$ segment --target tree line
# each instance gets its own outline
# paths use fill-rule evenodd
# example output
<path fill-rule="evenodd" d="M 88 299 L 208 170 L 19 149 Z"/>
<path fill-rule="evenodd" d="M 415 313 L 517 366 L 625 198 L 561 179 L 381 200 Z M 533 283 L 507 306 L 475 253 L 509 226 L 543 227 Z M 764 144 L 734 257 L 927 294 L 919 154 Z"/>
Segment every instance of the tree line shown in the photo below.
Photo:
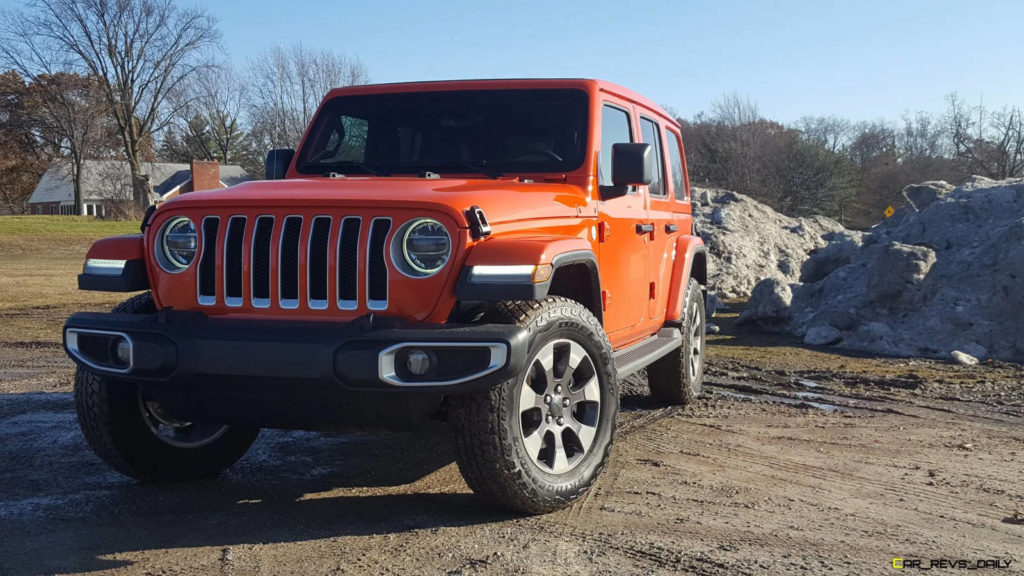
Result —
<path fill-rule="evenodd" d="M 861 228 L 878 223 L 887 207 L 903 204 L 901 192 L 905 185 L 939 179 L 958 185 L 973 174 L 998 179 L 1024 176 L 1024 111 L 1016 106 L 998 109 L 969 104 L 954 92 L 946 97 L 947 108 L 943 113 L 911 112 L 894 121 L 855 122 L 837 116 L 808 116 L 788 125 L 766 119 L 752 100 L 726 93 L 707 110 L 688 120 L 681 118 L 691 180 L 694 185 L 720 187 L 744 193 L 790 216 L 821 214 L 835 218 L 848 227 Z"/>
<path fill-rule="evenodd" d="M 197 159 L 241 164 L 253 176 L 262 173 L 263 154 L 271 147 L 295 147 L 321 98 L 330 88 L 369 82 L 368 70 L 359 59 L 329 50 L 313 50 L 300 45 L 271 47 L 239 67 L 224 59 L 217 19 L 202 9 L 185 9 L 170 0 L 28 0 L 22 8 L 0 13 L 0 201 L 9 213 L 26 213 L 28 198 L 52 159 L 68 161 L 76 205 L 80 214 L 82 165 L 87 159 L 118 159 L 129 165 L 131 198 L 124 198 L 124 212 L 137 214 L 148 206 L 152 189 L 145 164 L 157 161 L 184 162 Z"/>

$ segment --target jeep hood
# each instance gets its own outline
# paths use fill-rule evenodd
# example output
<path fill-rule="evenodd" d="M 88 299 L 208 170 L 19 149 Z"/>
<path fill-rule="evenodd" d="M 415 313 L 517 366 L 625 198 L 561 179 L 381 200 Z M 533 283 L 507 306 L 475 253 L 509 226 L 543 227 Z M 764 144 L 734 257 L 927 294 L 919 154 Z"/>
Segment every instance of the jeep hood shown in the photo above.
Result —
<path fill-rule="evenodd" d="M 586 190 L 574 185 L 555 183 L 525 183 L 510 179 L 430 179 L 406 177 L 351 177 L 334 179 L 301 179 L 247 182 L 230 188 L 189 193 L 164 203 L 160 210 L 234 206 L 277 208 L 344 208 L 350 206 L 433 210 L 447 213 L 462 227 L 468 227 L 464 211 L 475 205 L 483 209 L 491 224 L 513 221 L 568 217 L 578 217 L 588 204 Z"/>

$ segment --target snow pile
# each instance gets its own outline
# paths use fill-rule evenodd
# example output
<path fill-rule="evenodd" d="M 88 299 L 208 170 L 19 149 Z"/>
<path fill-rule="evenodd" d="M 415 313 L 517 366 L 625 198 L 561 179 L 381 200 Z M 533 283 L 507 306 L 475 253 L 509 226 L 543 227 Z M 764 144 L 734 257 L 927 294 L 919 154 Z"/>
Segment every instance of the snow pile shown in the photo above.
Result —
<path fill-rule="evenodd" d="M 826 217 L 791 218 L 778 213 L 769 207 L 741 194 L 725 190 L 693 188 L 694 212 L 698 230 L 710 252 L 709 288 L 721 298 L 748 297 L 759 280 L 770 278 L 786 283 L 798 282 L 801 268 L 811 251 L 825 246 L 830 235 L 843 230 L 840 224 Z"/>
<path fill-rule="evenodd" d="M 803 337 L 808 344 L 829 345 L 882 354 L 904 356 L 951 357 L 954 350 L 974 357 L 1024 361 L 1024 179 L 997 181 L 976 177 L 956 189 L 941 181 L 907 187 L 905 194 L 911 204 L 867 233 L 840 232 L 803 264 L 799 282 L 783 286 L 773 280 L 765 280 L 755 288 L 744 320 L 779 327 Z"/>

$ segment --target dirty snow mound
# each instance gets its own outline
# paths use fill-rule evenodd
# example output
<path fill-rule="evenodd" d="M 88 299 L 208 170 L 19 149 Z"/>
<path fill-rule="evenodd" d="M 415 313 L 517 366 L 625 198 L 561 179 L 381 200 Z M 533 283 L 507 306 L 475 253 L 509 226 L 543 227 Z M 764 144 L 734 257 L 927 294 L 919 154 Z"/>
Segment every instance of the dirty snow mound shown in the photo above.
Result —
<path fill-rule="evenodd" d="M 698 230 L 708 248 L 711 258 L 709 286 L 718 296 L 724 298 L 748 297 L 759 280 L 770 278 L 792 283 L 799 280 L 801 268 L 812 250 L 824 247 L 827 243 L 826 236 L 843 231 L 843 227 L 833 220 L 819 216 L 808 218 L 790 218 L 744 195 L 729 191 L 715 189 L 693 188 L 692 193 Z"/>
<path fill-rule="evenodd" d="M 863 351 L 902 356 L 916 355 L 947 358 L 964 355 L 1024 362 L 1024 179 L 997 181 L 976 177 L 956 189 L 935 181 L 909 188 L 906 195 L 913 205 L 865 234 L 838 234 L 803 265 L 802 283 L 780 287 L 766 280 L 749 302 L 752 319 L 767 325 L 784 323 L 788 330 L 812 342 L 831 341 L 839 346 Z M 775 310 L 791 291 L 791 305 L 785 310 Z"/>

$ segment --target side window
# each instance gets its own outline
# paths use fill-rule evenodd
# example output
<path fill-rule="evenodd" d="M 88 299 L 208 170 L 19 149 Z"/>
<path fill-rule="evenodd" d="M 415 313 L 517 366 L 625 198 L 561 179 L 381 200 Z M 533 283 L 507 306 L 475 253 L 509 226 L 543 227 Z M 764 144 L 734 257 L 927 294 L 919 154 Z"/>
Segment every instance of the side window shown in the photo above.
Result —
<path fill-rule="evenodd" d="M 651 143 L 654 155 L 655 167 L 653 174 L 653 178 L 649 188 L 650 195 L 655 196 L 665 196 L 667 193 L 664 175 L 664 159 L 661 147 L 661 141 L 657 124 L 653 121 L 646 118 L 641 118 L 641 128 L 642 142 Z"/>
<path fill-rule="evenodd" d="M 602 109 L 602 133 L 598 175 L 599 186 L 612 186 L 612 146 L 616 143 L 625 143 L 632 142 L 632 138 L 629 115 L 626 111 L 606 104 Z"/>
<path fill-rule="evenodd" d="M 686 190 L 685 173 L 683 167 L 683 158 L 680 143 L 680 136 L 671 131 L 666 130 L 667 151 L 671 170 L 670 175 L 673 185 L 675 200 L 686 201 Z"/>

